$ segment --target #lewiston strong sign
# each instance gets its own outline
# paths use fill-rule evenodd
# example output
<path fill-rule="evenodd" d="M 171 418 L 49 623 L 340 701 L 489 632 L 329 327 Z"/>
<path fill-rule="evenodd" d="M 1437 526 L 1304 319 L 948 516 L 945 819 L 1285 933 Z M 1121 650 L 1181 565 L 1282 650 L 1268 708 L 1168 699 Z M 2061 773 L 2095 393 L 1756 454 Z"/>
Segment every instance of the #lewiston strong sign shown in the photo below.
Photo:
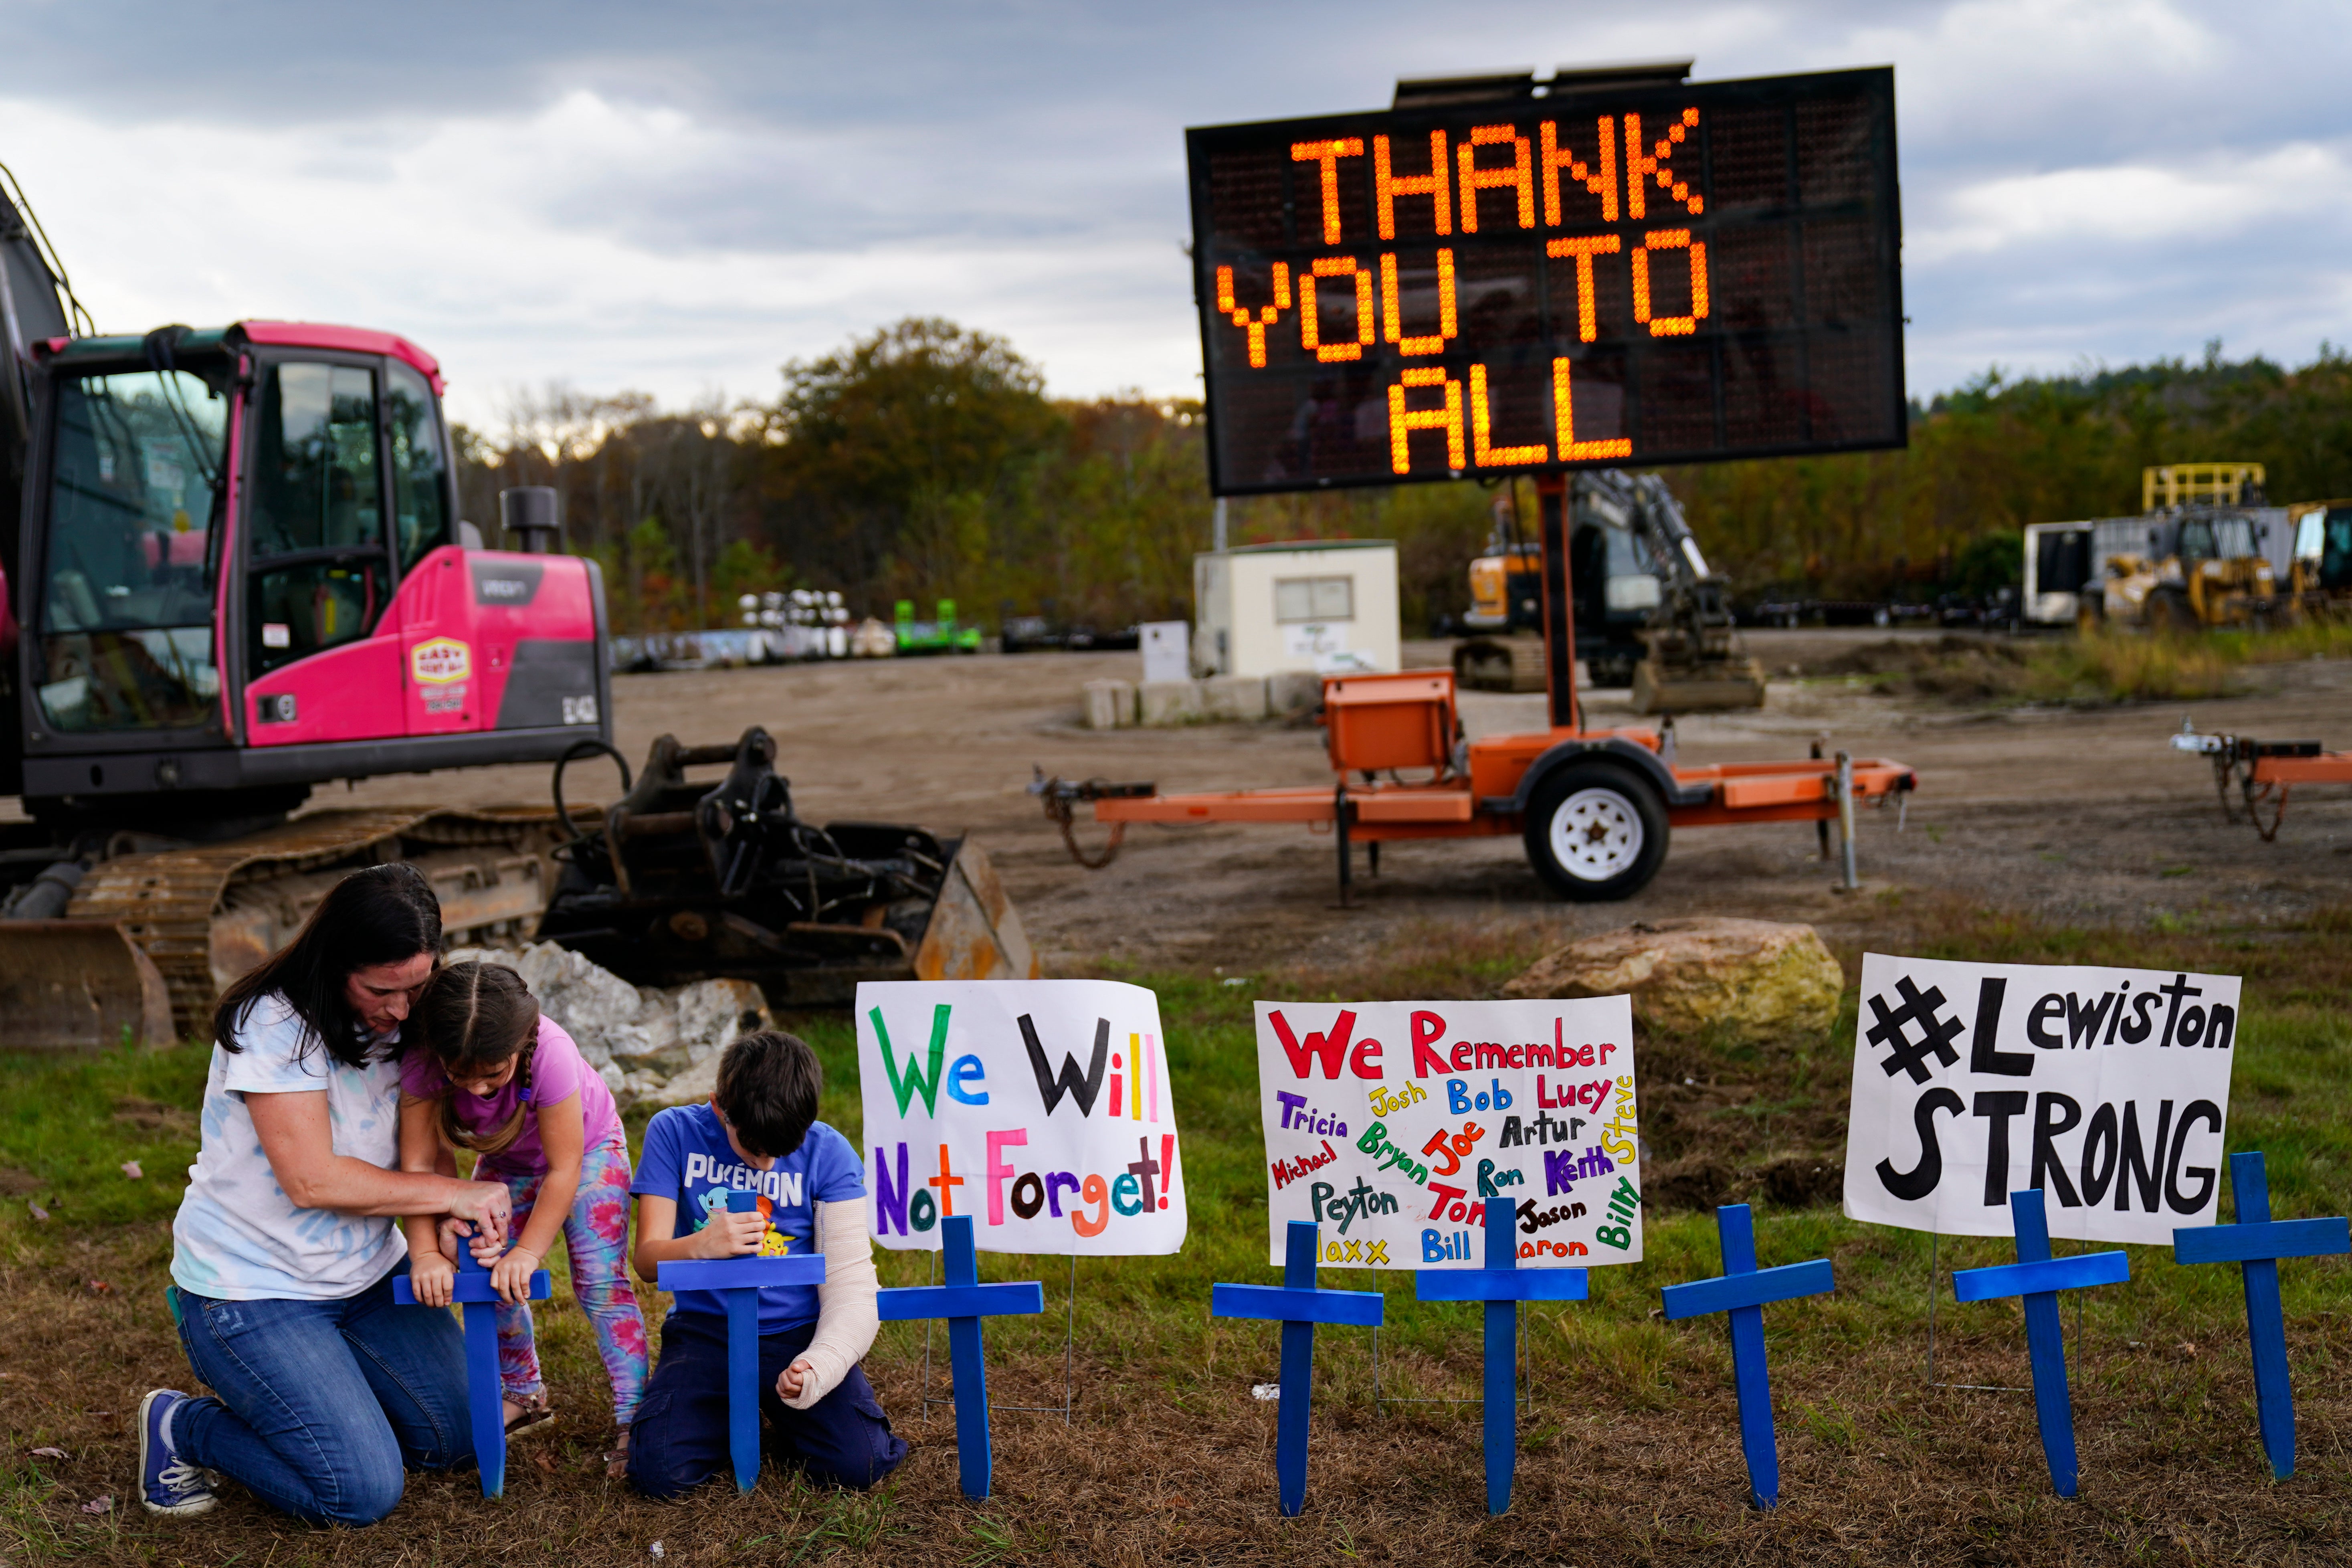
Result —
<path fill-rule="evenodd" d="M 1955 1235 L 2010 1236 L 2011 1191 L 2042 1188 L 2053 1237 L 2168 1246 L 2176 1227 L 2216 1224 L 2240 991 L 2238 978 L 2158 971 L 1947 962 L 1865 954 L 1843 1194 L 1845 1214 L 1859 1220 Z"/>
<path fill-rule="evenodd" d="M 1332 1004 L 1257 1003 L 1255 1011 L 1268 1193 L 1269 1261 L 1284 1263 L 1287 1225 L 1305 1219 L 1320 1226 L 1321 1265 L 1412 1268 L 1483 1268 L 1486 1198 L 1512 1199 L 1520 1268 L 1635 1263 L 1643 1256 L 1638 1126 L 1629 999 L 1620 996 L 1583 1000 Z"/>

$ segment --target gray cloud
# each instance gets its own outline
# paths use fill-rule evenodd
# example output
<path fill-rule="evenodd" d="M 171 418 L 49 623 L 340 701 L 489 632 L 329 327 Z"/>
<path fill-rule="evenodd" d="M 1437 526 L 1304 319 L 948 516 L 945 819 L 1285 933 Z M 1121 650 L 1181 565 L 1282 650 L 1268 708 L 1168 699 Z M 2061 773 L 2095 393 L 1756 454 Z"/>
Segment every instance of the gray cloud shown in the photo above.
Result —
<path fill-rule="evenodd" d="M 1193 389 L 1199 354 L 1184 265 L 1183 127 L 1378 106 L 1396 76 L 1695 54 L 1704 79 L 1892 61 L 1897 68 L 1914 388 L 1947 387 L 1994 361 L 2043 370 L 2195 351 L 2208 336 L 2294 359 L 2352 329 L 2352 131 L 2341 104 L 2351 46 L 2338 7 L 2300 3 L 2238 9 L 2205 0 L 1973 0 L 1973 4 L 1654 4 L 1637 13 L 1559 4 L 1194 5 L 713 3 L 189 6 L 0 0 L 0 154 L 23 175 L 100 314 L 120 326 L 231 310 L 363 319 L 412 332 L 448 360 L 469 414 L 498 386 L 563 375 L 586 385 L 643 384 L 677 400 L 714 386 L 764 394 L 777 364 L 907 312 L 943 312 L 1012 334 L 1066 393 Z M 154 250 L 159 218 L 206 243 Z"/>

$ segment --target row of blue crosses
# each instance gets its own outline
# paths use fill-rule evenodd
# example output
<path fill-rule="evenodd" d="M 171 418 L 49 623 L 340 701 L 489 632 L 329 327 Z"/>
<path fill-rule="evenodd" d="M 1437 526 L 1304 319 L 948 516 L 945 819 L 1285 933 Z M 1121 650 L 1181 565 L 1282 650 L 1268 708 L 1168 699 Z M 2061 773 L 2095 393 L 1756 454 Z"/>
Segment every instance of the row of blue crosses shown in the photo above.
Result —
<path fill-rule="evenodd" d="M 2352 1251 L 2352 1225 L 2344 1217 L 2273 1222 L 2262 1152 L 2231 1156 L 2236 1223 L 2175 1230 L 2176 1263 L 2237 1262 L 2242 1272 L 2262 1437 L 2275 1477 L 2284 1481 L 2294 1469 L 2294 1426 L 2276 1262 Z M 1827 1259 L 1759 1269 L 1748 1205 L 1717 1209 L 1724 1275 L 1663 1289 L 1667 1320 L 1726 1313 L 1751 1501 L 1774 1508 L 1780 1489 L 1761 1308 L 1834 1289 Z M 2042 1192 L 2030 1188 L 2011 1194 L 2017 1263 L 1954 1272 L 1956 1298 L 1962 1302 L 2022 1297 L 2040 1433 L 2054 1490 L 2065 1498 L 2077 1493 L 2076 1456 L 2056 1292 L 2126 1280 L 2126 1256 L 2118 1251 L 2052 1258 Z M 1585 1268 L 1517 1269 L 1513 1199 L 1487 1198 L 1486 1268 L 1416 1272 L 1415 1300 L 1485 1304 L 1484 1435 L 1489 1513 L 1508 1510 L 1517 1457 L 1517 1305 L 1587 1299 Z M 1283 1286 L 1218 1283 L 1212 1288 L 1212 1317 L 1278 1321 L 1283 1324 L 1276 1463 L 1280 1511 L 1295 1517 L 1305 1506 L 1315 1326 L 1380 1326 L 1385 1300 L 1379 1292 L 1318 1289 L 1318 1226 L 1296 1221 L 1288 1226 Z M 947 1320 L 962 1491 L 975 1500 L 991 1495 L 992 1463 L 981 1319 L 1043 1312 L 1042 1282 L 979 1283 L 971 1219 L 943 1218 L 943 1285 L 878 1291 L 881 1321 Z M 730 1452 L 739 1489 L 751 1490 L 761 1468 L 758 1292 L 766 1287 L 823 1283 L 824 1258 L 811 1254 L 664 1262 L 657 1271 L 661 1289 L 718 1290 L 729 1308 Z M 463 1308 L 470 1415 L 485 1496 L 502 1495 L 506 1448 L 496 1337 L 496 1297 L 488 1269 L 462 1252 L 454 1299 Z M 544 1269 L 532 1274 L 528 1298 L 547 1300 L 550 1279 Z M 730 1210 L 755 1208 L 756 1194 L 730 1192 Z M 406 1276 L 394 1281 L 396 1300 L 415 1304 Z"/>
<path fill-rule="evenodd" d="M 2236 1224 L 2176 1229 L 2175 1260 L 2182 1265 L 2233 1261 L 2242 1269 L 2261 1436 L 2275 1478 L 2284 1481 L 2294 1468 L 2294 1427 L 2277 1269 L 2279 1259 L 2352 1252 L 2352 1226 L 2346 1217 L 2273 1222 L 2263 1153 L 2257 1151 L 2231 1156 Z M 1717 1209 L 1724 1276 L 1664 1288 L 1664 1315 L 1670 1321 L 1726 1313 L 1751 1502 L 1760 1509 L 1778 1506 L 1779 1470 L 1762 1321 L 1763 1306 L 1833 1289 L 1832 1268 L 1824 1258 L 1759 1270 L 1749 1206 L 1733 1204 Z M 1956 1296 L 1961 1302 L 2022 1297 L 2040 1435 L 2053 1488 L 2063 1498 L 2077 1495 L 2076 1456 L 2056 1292 L 2127 1279 L 2126 1256 L 2120 1251 L 2052 1258 L 2042 1190 L 2011 1193 L 2017 1264 L 1955 1272 Z M 1516 1305 L 1522 1300 L 1583 1300 L 1588 1282 L 1585 1269 L 1517 1270 L 1513 1199 L 1487 1198 L 1486 1268 L 1416 1273 L 1416 1300 L 1485 1302 L 1484 1428 L 1488 1510 L 1498 1514 L 1508 1508 L 1516 1459 Z M 1304 1509 L 1314 1327 L 1318 1324 L 1378 1327 L 1384 1301 L 1378 1292 L 1317 1289 L 1318 1226 L 1296 1221 L 1288 1228 L 1284 1286 L 1219 1284 L 1213 1288 L 1212 1316 L 1279 1321 L 1283 1323 L 1276 1463 L 1280 1510 L 1293 1517 Z"/>

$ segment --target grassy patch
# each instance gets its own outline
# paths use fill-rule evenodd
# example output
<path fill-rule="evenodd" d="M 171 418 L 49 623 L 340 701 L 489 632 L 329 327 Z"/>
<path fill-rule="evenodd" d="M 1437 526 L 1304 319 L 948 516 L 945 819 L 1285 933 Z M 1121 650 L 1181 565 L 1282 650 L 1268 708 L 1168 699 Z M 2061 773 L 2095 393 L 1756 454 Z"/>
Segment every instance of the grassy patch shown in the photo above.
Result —
<path fill-rule="evenodd" d="M 1864 684 L 1887 694 L 1926 697 L 1963 704 L 2034 703 L 2081 706 L 2216 699 L 2241 693 L 2247 667 L 2352 657 L 2352 625 L 2314 621 L 2273 632 L 2227 631 L 2183 636 L 2106 630 L 2041 642 L 1952 634 L 1934 639 L 1887 639 L 1850 649 L 1822 667 L 1820 673 Z"/>
<path fill-rule="evenodd" d="M 1274 1408 L 1248 1393 L 1276 1375 L 1276 1330 L 1206 1318 L 1211 1281 L 1269 1279 L 1250 999 L 1490 995 L 1542 945 L 1535 924 L 1501 921 L 1433 929 L 1396 944 L 1397 961 L 1341 973 L 1131 975 L 1160 992 L 1184 1133 L 1193 1228 L 1179 1257 L 1080 1262 L 1075 1304 L 1076 1417 L 1003 1414 L 995 1421 L 997 1495 L 978 1508 L 960 1498 L 948 1409 L 944 1338 L 916 1324 L 886 1326 L 866 1364 L 915 1456 L 872 1495 L 828 1495 L 772 1476 L 748 1499 L 714 1488 L 678 1507 L 643 1503 L 600 1474 L 607 1394 L 586 1328 L 562 1285 L 541 1314 L 542 1353 L 564 1424 L 510 1459 L 509 1498 L 485 1504 L 469 1477 L 417 1477 L 392 1521 L 357 1536 L 303 1531 L 232 1490 L 213 1516 L 177 1524 L 135 1511 L 129 1421 L 140 1391 L 187 1378 L 159 1297 L 193 1129 L 149 1108 L 192 1109 L 205 1071 L 200 1050 L 0 1066 L 0 1165 L 13 1184 L 0 1211 L 0 1561 L 331 1563 L 562 1561 L 586 1568 L 734 1560 L 897 1563 L 1386 1561 L 1640 1563 L 2341 1563 L 2352 1554 L 2352 1317 L 2341 1258 L 2284 1268 L 2305 1468 L 2285 1486 L 2268 1481 L 2255 1440 L 2238 1280 L 2228 1268 L 2177 1268 L 2165 1249 L 2132 1248 L 2132 1283 L 2084 1294 L 2073 1365 L 2085 1496 L 2064 1506 L 2049 1498 L 2027 1398 L 1926 1386 L 1930 1238 L 1847 1222 L 1834 1205 L 1853 1039 L 1852 1009 L 1828 1035 L 1732 1052 L 1705 1039 L 1640 1042 L 1653 1212 L 1642 1265 L 1593 1270 L 1591 1301 L 1527 1313 L 1528 1389 L 1515 1510 L 1485 1516 L 1476 1405 L 1375 1404 L 1370 1335 L 1349 1330 L 1318 1334 L 1314 1468 L 1307 1515 L 1280 1520 L 1269 1475 Z M 2352 1031 L 2340 910 L 2295 931 L 2053 929 L 1948 900 L 1881 896 L 1870 945 L 1937 956 L 2200 968 L 2246 976 L 2229 1143 L 2265 1150 L 2281 1216 L 2343 1213 L 2352 1202 Z M 1769 1321 L 1787 1506 L 1767 1516 L 1745 1509 L 1727 1345 L 1719 1323 L 1667 1324 L 1655 1315 L 1659 1285 L 1719 1270 L 1708 1203 L 1753 1200 L 1764 1262 L 1832 1258 L 1838 1293 L 1773 1309 Z M 1379 1390 L 1387 1399 L 1475 1397 L 1478 1311 L 1414 1302 L 1410 1275 L 1332 1271 L 1324 1282 L 1385 1291 Z M 983 1256 L 984 1277 L 1045 1280 L 1047 1315 L 990 1324 L 991 1394 L 1002 1405 L 1060 1405 L 1066 1258 Z M 2027 1368 L 2015 1304 L 1956 1307 L 1946 1282 L 1937 1311 L 1937 1376 L 1948 1383 L 2020 1384 Z M 854 1137 L 860 1131 L 851 1026 L 841 1015 L 799 1019 L 827 1067 L 826 1118 Z M 1934 1251 L 1941 1269 L 2004 1260 L 2006 1243 L 1947 1238 Z M 926 1255 L 885 1253 L 885 1283 L 920 1283 Z"/>

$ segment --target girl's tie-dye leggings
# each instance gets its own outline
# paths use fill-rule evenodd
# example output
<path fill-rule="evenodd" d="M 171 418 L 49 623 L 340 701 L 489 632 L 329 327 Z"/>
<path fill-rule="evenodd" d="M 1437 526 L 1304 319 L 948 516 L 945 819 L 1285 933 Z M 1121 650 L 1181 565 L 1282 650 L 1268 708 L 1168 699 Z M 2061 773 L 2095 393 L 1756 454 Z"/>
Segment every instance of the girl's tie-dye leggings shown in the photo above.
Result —
<path fill-rule="evenodd" d="M 583 1153 L 581 1181 L 563 1230 L 574 1297 L 590 1321 L 613 1389 L 616 1424 L 624 1430 L 630 1425 L 648 1376 L 648 1340 L 625 1264 L 631 1167 L 625 1142 L 619 1134 Z M 529 1302 L 499 1305 L 497 1318 L 502 1388 L 507 1398 L 528 1404 L 543 1392 Z M 543 1176 L 504 1175 L 512 1196 L 511 1234 L 519 1234 L 527 1224 Z"/>

